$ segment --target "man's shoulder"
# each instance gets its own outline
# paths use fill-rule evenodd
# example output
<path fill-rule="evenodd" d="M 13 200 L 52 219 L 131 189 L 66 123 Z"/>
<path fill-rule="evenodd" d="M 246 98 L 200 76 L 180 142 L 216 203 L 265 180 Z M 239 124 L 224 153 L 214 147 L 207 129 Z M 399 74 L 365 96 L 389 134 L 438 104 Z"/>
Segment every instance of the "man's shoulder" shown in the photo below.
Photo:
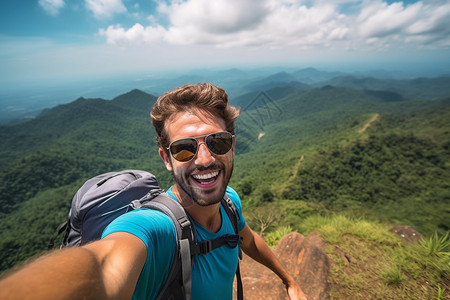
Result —
<path fill-rule="evenodd" d="M 129 219 L 133 220 L 134 219 L 139 219 L 143 220 L 143 219 L 151 221 L 161 222 L 165 222 L 171 218 L 164 213 L 156 209 L 146 208 L 139 208 L 122 215 L 120 218 Z"/>
<path fill-rule="evenodd" d="M 226 195 L 232 200 L 235 205 L 241 206 L 241 202 L 240 198 L 238 194 L 234 189 L 229 186 L 227 186 L 226 191 Z"/>
<path fill-rule="evenodd" d="M 174 234 L 175 232 L 173 222 L 170 217 L 163 213 L 156 210 L 143 208 L 131 211 L 122 215 L 113 221 L 106 229 L 103 235 L 113 232 L 119 231 L 123 231 L 142 236 L 142 235 L 147 236 L 155 234 L 153 233 L 161 234 L 165 232 L 167 234 Z"/>
<path fill-rule="evenodd" d="M 235 199 L 239 201 L 240 201 L 240 198 L 238 194 L 232 187 L 228 186 L 227 186 L 226 190 L 226 194 L 233 200 Z"/>

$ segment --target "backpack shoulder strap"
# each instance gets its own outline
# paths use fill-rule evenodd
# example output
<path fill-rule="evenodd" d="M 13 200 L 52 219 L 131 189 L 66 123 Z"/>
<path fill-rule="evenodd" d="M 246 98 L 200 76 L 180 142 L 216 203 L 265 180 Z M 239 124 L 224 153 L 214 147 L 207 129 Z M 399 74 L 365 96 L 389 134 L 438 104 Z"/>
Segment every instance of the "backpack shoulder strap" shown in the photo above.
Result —
<path fill-rule="evenodd" d="M 238 221 L 239 216 L 235 205 L 228 195 L 227 196 L 226 192 L 221 202 L 228 216 L 231 221 L 236 234 L 240 233 L 239 232 Z"/>
<path fill-rule="evenodd" d="M 193 239 L 192 230 L 193 224 L 187 214 L 183 207 L 178 202 L 173 200 L 167 193 L 163 192 L 156 195 L 151 195 L 142 199 L 133 201 L 132 204 L 134 208 L 147 208 L 154 209 L 160 211 L 164 213 L 170 217 L 174 223 L 177 231 L 177 235 L 182 239 Z"/>
<path fill-rule="evenodd" d="M 228 195 L 227 196 L 226 192 L 222 200 L 222 204 L 225 210 L 233 225 L 236 235 L 238 235 L 239 231 L 239 215 L 237 209 L 235 205 Z M 243 286 L 240 271 L 239 260 L 238 263 L 236 271 L 237 293 L 237 298 L 238 300 L 242 300 L 243 298 Z M 242 250 L 239 246 L 239 258 L 241 261 L 242 257 Z"/>
<path fill-rule="evenodd" d="M 187 300 L 191 300 L 191 274 L 192 264 L 190 246 L 193 242 L 194 237 L 193 234 L 194 231 L 193 224 L 183 207 L 176 201 L 171 198 L 168 194 L 163 192 L 156 196 L 151 194 L 149 197 L 134 201 L 132 204 L 134 208 L 147 208 L 160 211 L 170 217 L 175 227 L 177 238 L 177 244 L 174 261 L 165 284 L 159 293 L 157 299 L 167 299 L 167 293 L 173 294 L 178 292 L 179 288 L 173 287 L 182 287 L 180 296 Z"/>

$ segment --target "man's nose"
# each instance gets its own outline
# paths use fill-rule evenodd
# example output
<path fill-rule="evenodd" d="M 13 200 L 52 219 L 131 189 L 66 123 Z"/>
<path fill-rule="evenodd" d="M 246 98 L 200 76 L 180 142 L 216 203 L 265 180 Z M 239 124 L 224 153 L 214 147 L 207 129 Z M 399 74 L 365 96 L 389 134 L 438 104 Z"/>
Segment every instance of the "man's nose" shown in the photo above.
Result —
<path fill-rule="evenodd" d="M 213 156 L 205 143 L 206 142 L 199 142 L 198 149 L 195 161 L 196 164 L 204 166 L 208 166 L 214 162 L 215 160 L 215 158 Z"/>

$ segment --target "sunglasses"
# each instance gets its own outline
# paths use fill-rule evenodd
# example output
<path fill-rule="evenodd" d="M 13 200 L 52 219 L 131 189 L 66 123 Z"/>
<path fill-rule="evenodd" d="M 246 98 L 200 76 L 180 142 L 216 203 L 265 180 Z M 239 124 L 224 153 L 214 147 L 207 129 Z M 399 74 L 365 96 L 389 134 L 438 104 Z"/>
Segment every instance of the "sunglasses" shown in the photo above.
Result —
<path fill-rule="evenodd" d="M 215 132 L 207 135 L 187 138 L 185 138 L 173 141 L 166 149 L 168 149 L 172 155 L 175 160 L 182 162 L 187 162 L 191 160 L 196 154 L 201 143 L 205 143 L 207 147 L 211 153 L 218 155 L 224 155 L 232 148 L 233 140 L 234 135 L 228 132 Z M 197 138 L 198 139 L 204 137 L 204 142 L 198 142 Z"/>

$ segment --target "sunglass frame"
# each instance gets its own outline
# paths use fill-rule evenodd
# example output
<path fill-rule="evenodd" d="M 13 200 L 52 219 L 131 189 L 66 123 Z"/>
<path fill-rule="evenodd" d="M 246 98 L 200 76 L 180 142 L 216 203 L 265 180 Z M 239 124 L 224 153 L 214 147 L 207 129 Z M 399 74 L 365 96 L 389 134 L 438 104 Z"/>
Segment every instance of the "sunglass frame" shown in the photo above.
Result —
<path fill-rule="evenodd" d="M 175 160 L 182 162 L 188 162 L 192 160 L 197 154 L 199 148 L 201 144 L 205 144 L 210 152 L 211 153 L 217 155 L 224 155 L 230 151 L 232 149 L 233 145 L 233 140 L 232 140 L 235 136 L 235 135 L 227 131 L 222 131 L 220 132 L 216 132 L 204 135 L 179 139 L 171 142 L 168 147 L 165 148 L 170 152 L 170 153 Z M 184 140 L 194 140 L 196 144 L 195 153 L 193 151 L 193 155 L 187 160 L 181 160 L 177 159 L 171 149 L 171 147 L 174 143 L 179 142 Z M 229 134 L 231 142 L 230 147 L 226 152 L 222 154 L 216 153 L 210 148 L 206 141 L 208 137 L 212 135 L 222 134 L 224 133 Z M 201 138 L 205 139 L 202 143 L 197 140 Z M 224 140 L 228 140 L 228 137 L 227 139 L 221 138 Z"/>

